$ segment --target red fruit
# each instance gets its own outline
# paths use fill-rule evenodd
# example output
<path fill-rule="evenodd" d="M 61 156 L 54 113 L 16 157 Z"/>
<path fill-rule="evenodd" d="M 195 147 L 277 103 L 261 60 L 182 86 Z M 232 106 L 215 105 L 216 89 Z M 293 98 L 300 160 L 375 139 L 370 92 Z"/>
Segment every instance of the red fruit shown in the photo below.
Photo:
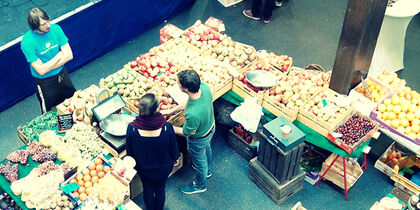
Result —
<path fill-rule="evenodd" d="M 148 78 L 149 76 L 149 74 L 145 72 L 143 74 L 144 77 Z"/>
<path fill-rule="evenodd" d="M 269 95 L 276 95 L 276 93 L 274 89 L 270 89 L 269 91 Z"/>
<path fill-rule="evenodd" d="M 135 68 L 137 66 L 137 62 L 136 61 L 132 61 L 131 63 L 130 61 L 130 66 L 131 68 Z"/>

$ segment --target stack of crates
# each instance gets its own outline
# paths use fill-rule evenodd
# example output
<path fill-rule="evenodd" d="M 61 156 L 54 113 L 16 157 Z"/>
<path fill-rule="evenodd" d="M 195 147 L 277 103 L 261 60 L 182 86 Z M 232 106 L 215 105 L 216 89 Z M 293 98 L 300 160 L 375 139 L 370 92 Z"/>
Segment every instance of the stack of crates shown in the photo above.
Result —
<path fill-rule="evenodd" d="M 265 133 L 258 131 L 258 136 L 260 143 L 258 152 L 258 156 L 250 160 L 250 165 L 248 177 L 265 193 L 278 205 L 301 190 L 304 185 L 304 181 L 305 173 L 298 168 L 305 144 L 303 142 L 305 135 L 302 133 L 294 132 L 299 135 L 292 136 L 289 138 L 296 138 L 298 144 L 293 145 L 293 147 L 284 147 L 283 149 L 278 146 L 279 143 L 274 141 L 272 136 L 268 137 Z"/>

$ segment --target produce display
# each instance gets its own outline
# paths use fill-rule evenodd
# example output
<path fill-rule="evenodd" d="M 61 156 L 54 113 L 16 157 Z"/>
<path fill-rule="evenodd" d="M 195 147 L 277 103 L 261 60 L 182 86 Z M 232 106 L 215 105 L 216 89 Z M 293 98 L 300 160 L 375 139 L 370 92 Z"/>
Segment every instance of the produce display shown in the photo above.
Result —
<path fill-rule="evenodd" d="M 389 90 L 389 89 L 375 81 L 371 78 L 367 78 L 369 79 L 365 80 L 366 85 L 370 93 L 371 98 L 369 96 L 363 85 L 360 84 L 355 90 L 362 95 L 367 98 L 370 99 L 376 103 L 380 101 L 388 94 Z"/>
<path fill-rule="evenodd" d="M 65 181 L 64 185 L 73 183 L 74 182 L 78 184 L 80 188 L 77 189 L 70 194 L 73 198 L 75 198 L 79 199 L 83 201 L 89 196 L 93 188 L 91 187 L 95 187 L 100 180 L 105 177 L 106 174 L 110 171 L 110 167 L 108 164 L 104 163 L 102 159 L 98 157 L 91 162 L 87 168 L 82 168 L 84 169 L 80 172 L 76 174 L 66 182 Z"/>
<path fill-rule="evenodd" d="M 229 63 L 232 67 L 237 68 L 242 68 L 257 59 L 257 55 L 255 51 L 251 46 L 247 46 L 243 44 L 238 43 L 234 41 L 229 37 L 223 40 L 223 41 L 213 48 L 211 50 L 212 53 L 211 56 L 222 62 Z"/>
<path fill-rule="evenodd" d="M 17 204 L 11 197 L 9 194 L 5 193 L 1 194 L 0 195 L 0 209 L 9 210 L 21 210 L 21 209 Z"/>
<path fill-rule="evenodd" d="M 246 131 L 241 124 L 240 124 L 236 126 L 233 131 L 234 131 L 235 135 L 236 134 L 243 139 L 246 143 L 251 144 L 252 142 L 252 137 L 249 133 L 249 132 Z"/>
<path fill-rule="evenodd" d="M 64 203 L 63 205 L 63 197 L 61 196 L 62 192 L 59 186 L 60 182 L 64 181 L 64 172 L 62 168 L 58 166 L 58 169 L 50 171 L 44 175 L 39 174 L 38 170 L 34 169 L 24 178 L 18 180 L 12 183 L 11 188 L 15 195 L 21 195 L 21 198 L 28 208 L 45 209 L 55 209 L 57 205 L 71 207 L 70 202 Z"/>
<path fill-rule="evenodd" d="M 393 88 L 397 88 L 402 85 L 405 84 L 404 80 L 400 79 L 396 73 L 395 72 L 391 72 L 383 71 L 377 76 L 377 79 L 386 84 L 392 87 Z"/>
<path fill-rule="evenodd" d="M 26 151 L 30 154 L 28 155 L 32 155 L 32 160 L 36 161 L 37 162 L 43 163 L 47 161 L 54 160 L 57 158 L 57 152 L 54 151 L 49 148 L 44 146 L 37 141 L 34 141 L 29 143 L 27 148 Z"/>
<path fill-rule="evenodd" d="M 57 112 L 55 111 L 50 111 L 42 115 L 38 116 L 28 123 L 23 126 L 22 128 L 22 132 L 26 137 L 29 141 L 37 140 L 39 135 L 43 132 L 47 130 L 54 130 L 57 126 Z"/>
<path fill-rule="evenodd" d="M 331 125 L 337 124 L 348 115 L 352 108 L 346 104 L 344 105 L 340 103 L 344 100 L 339 94 L 327 88 L 319 92 L 308 100 L 305 104 L 296 103 L 296 106 L 300 105 L 301 109 L 302 110 L 310 114 L 308 117 L 310 119 L 318 119 L 324 122 L 330 123 Z M 308 93 L 311 94 L 311 90 L 309 89 Z"/>
<path fill-rule="evenodd" d="M 376 125 L 369 119 L 365 117 L 363 117 L 357 114 L 355 114 L 343 124 L 338 127 L 334 132 L 337 133 L 342 134 L 342 137 L 340 137 L 344 143 L 351 146 L 355 144 L 360 140 L 361 140 L 370 132 L 374 129 Z"/>
<path fill-rule="evenodd" d="M 298 108 L 304 105 L 304 102 L 310 98 L 319 91 L 325 87 L 328 87 L 331 75 L 331 72 L 323 73 L 325 72 L 306 70 L 299 70 L 297 69 L 290 72 L 288 76 L 283 79 L 274 87 L 269 90 L 269 96 L 273 99 L 289 108 Z M 313 107 L 315 104 L 310 103 L 310 107 Z"/>
<path fill-rule="evenodd" d="M 405 87 L 397 93 L 388 98 L 384 99 L 382 103 L 378 105 L 377 110 L 378 115 L 377 118 L 398 131 L 399 132 L 406 135 L 411 139 L 420 139 L 420 94 L 417 92 L 412 90 L 408 87 Z"/>
<path fill-rule="evenodd" d="M 281 55 L 279 56 L 275 54 L 272 52 L 268 53 L 264 50 L 259 52 L 259 57 L 263 59 L 268 63 L 281 70 L 285 72 L 287 72 L 290 68 L 292 65 L 292 58 L 287 55 Z"/>
<path fill-rule="evenodd" d="M 213 48 L 220 42 L 226 38 L 227 36 L 214 31 L 208 27 L 202 24 L 201 21 L 197 21 L 195 24 L 185 31 L 185 33 L 180 37 L 185 40 L 189 43 L 200 49 L 201 51 L 205 51 L 209 50 Z"/>
<path fill-rule="evenodd" d="M 7 160 L 12 162 L 15 163 L 20 163 L 21 165 L 25 165 L 27 163 L 27 159 L 29 155 L 29 153 L 25 150 L 17 150 L 9 154 L 6 158 Z"/>
<path fill-rule="evenodd" d="M 97 100 L 97 96 L 100 90 L 96 85 L 92 85 L 84 90 L 79 90 L 75 92 L 71 98 L 66 99 L 60 104 L 56 107 L 57 111 L 60 115 L 67 114 L 73 114 L 73 118 L 74 122 L 78 121 L 79 122 L 84 122 L 90 125 L 91 119 L 92 121 L 93 114 L 91 110 L 94 107 L 98 104 Z"/>
<path fill-rule="evenodd" d="M 0 174 L 2 174 L 6 179 L 7 180 L 12 183 L 18 180 L 18 164 L 13 164 L 12 162 L 8 161 L 7 160 L 6 164 L 1 164 L 0 167 Z"/>
<path fill-rule="evenodd" d="M 111 174 L 107 174 L 103 179 L 99 180 L 99 183 L 95 185 L 92 189 L 90 196 L 97 200 L 101 203 L 104 203 L 113 206 L 115 206 L 120 203 L 124 200 L 124 195 L 128 195 L 128 187 L 124 185 L 117 179 L 112 175 Z"/>
<path fill-rule="evenodd" d="M 175 38 L 157 47 L 154 51 L 157 51 L 157 55 L 169 64 L 171 64 L 169 71 L 175 73 L 183 69 L 183 66 L 187 65 L 192 62 L 200 56 L 200 52 L 195 48 L 189 45 L 185 41 L 180 38 Z M 145 67 L 148 67 L 147 62 Z M 171 75 L 168 76 L 171 77 Z"/>
<path fill-rule="evenodd" d="M 384 157 L 383 156 L 380 160 L 384 163 L 392 168 L 399 164 L 398 163 L 404 159 L 401 152 L 392 151 L 388 156 Z"/>

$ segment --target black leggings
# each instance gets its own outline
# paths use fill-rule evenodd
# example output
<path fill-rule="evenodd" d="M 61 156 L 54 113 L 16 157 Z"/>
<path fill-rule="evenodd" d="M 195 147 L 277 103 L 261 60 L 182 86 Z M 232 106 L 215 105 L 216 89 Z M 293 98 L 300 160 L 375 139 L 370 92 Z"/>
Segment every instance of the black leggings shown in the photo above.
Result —
<path fill-rule="evenodd" d="M 145 205 L 147 210 L 161 210 L 164 208 L 165 198 L 165 190 L 166 182 L 168 178 L 166 175 L 163 179 L 152 180 L 144 176 L 140 175 L 141 180 L 143 185 L 143 197 Z"/>
<path fill-rule="evenodd" d="M 40 104 L 42 114 L 50 110 L 62 102 L 66 99 L 72 97 L 75 91 L 75 89 L 68 73 L 64 66 L 63 69 L 56 75 L 43 79 L 35 78 L 36 94 Z"/>

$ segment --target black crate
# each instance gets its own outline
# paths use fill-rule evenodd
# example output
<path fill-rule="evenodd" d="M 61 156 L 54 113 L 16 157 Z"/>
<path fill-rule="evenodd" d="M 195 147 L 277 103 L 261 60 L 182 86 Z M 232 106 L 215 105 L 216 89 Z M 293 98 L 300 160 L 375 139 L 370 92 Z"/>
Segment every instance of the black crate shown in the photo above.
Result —
<path fill-rule="evenodd" d="M 278 180 L 255 158 L 250 161 L 249 173 L 248 177 L 268 196 L 278 205 L 298 192 L 303 189 L 304 183 L 305 172 L 302 171 L 298 173 L 298 175 L 294 177 L 290 180 L 282 184 L 278 182 Z"/>
<path fill-rule="evenodd" d="M 283 152 L 279 147 L 273 144 L 271 140 L 266 137 L 263 132 L 258 132 L 257 135 L 260 142 L 259 146 L 258 155 L 258 161 L 281 183 L 282 183 L 291 179 L 299 173 L 299 165 L 302 155 L 304 149 L 305 143 L 302 143 L 287 152 Z"/>
<path fill-rule="evenodd" d="M 257 151 L 256 147 L 251 146 L 252 143 L 255 142 L 256 138 L 257 137 L 253 136 L 253 139 L 251 144 L 249 144 L 242 139 L 241 137 L 234 133 L 233 129 L 231 129 L 230 131 L 229 129 L 228 135 L 227 142 L 230 147 L 235 150 L 236 154 L 237 153 L 243 158 L 248 161 L 257 156 Z"/>

